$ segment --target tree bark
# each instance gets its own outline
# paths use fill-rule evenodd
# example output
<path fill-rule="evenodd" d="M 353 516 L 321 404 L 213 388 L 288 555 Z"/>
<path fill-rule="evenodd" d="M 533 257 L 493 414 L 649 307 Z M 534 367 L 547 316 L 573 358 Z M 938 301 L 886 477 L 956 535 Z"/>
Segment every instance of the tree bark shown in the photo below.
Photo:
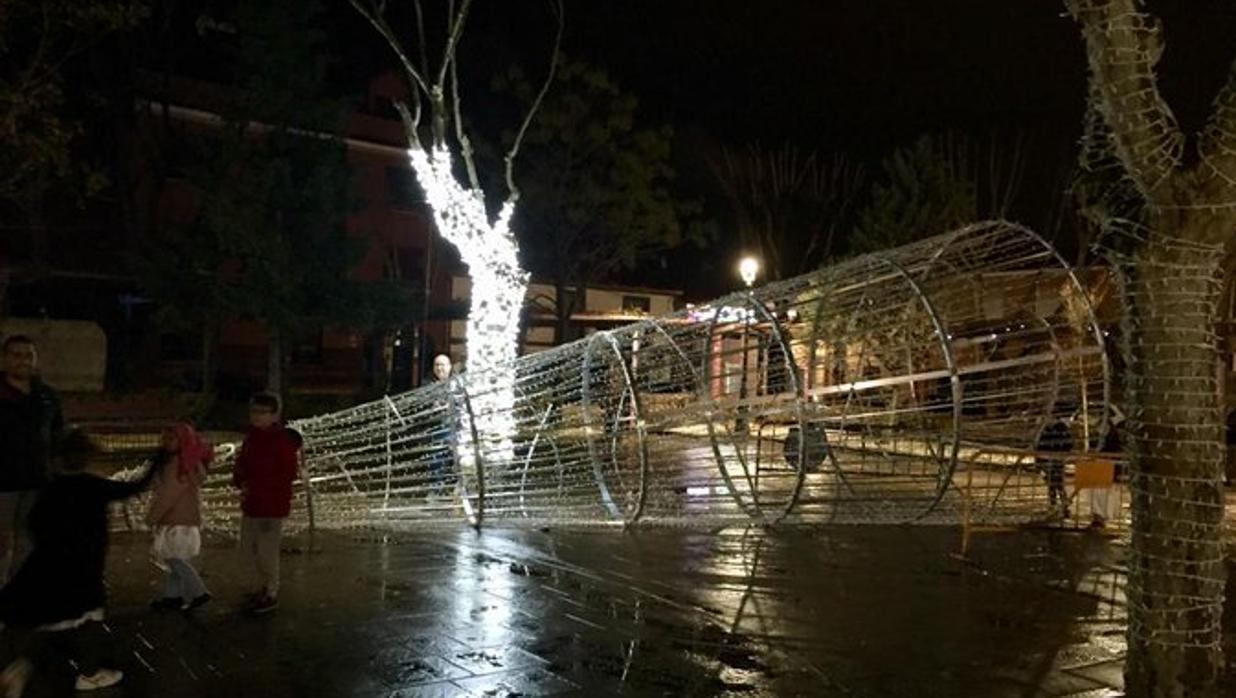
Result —
<path fill-rule="evenodd" d="M 1129 698 L 1176 698 L 1217 696 L 1222 657 L 1220 620 L 1226 577 L 1220 533 L 1224 512 L 1221 390 L 1216 383 L 1217 342 L 1216 311 L 1222 290 L 1214 248 L 1156 236 L 1144 243 L 1124 270 L 1127 376 L 1132 442 L 1130 485 L 1132 493 L 1133 536 L 1129 562 L 1129 645 L 1125 671 L 1126 691 Z"/>
<path fill-rule="evenodd" d="M 268 333 L 268 346 L 267 391 L 282 399 L 284 390 L 283 352 L 282 332 L 276 328 L 269 328 Z"/>
<path fill-rule="evenodd" d="M 212 328 L 204 326 L 202 332 L 202 344 L 201 349 L 202 355 L 200 369 L 201 367 L 201 392 L 204 394 L 211 394 L 214 390 L 214 357 L 213 353 L 214 337 L 214 332 Z"/>
<path fill-rule="evenodd" d="M 565 302 L 568 292 L 568 282 L 565 277 L 555 281 L 555 309 L 556 313 L 555 344 L 561 344 L 578 339 L 571 323 L 571 319 L 573 315 L 586 309 L 586 298 L 588 281 L 585 277 L 577 275 L 571 286 L 574 290 L 569 295 L 569 302 Z"/>
<path fill-rule="evenodd" d="M 31 265 L 39 277 L 45 276 L 51 270 L 51 262 L 49 258 L 49 246 L 48 231 L 44 207 L 45 202 L 43 193 L 47 186 L 47 176 L 40 173 L 34 185 L 30 190 L 28 196 L 22 203 L 22 210 L 29 232 Z"/>
<path fill-rule="evenodd" d="M 1219 366 L 1218 310 L 1222 292 L 1220 264 L 1236 230 L 1236 165 L 1231 147 L 1236 143 L 1236 72 L 1229 76 L 1199 145 L 1200 164 L 1195 168 L 1183 168 L 1181 159 L 1185 138 L 1159 91 L 1154 67 L 1164 50 L 1158 21 L 1142 13 L 1140 0 L 1064 0 L 1085 37 L 1092 82 L 1092 99 L 1110 133 L 1109 145 L 1142 197 L 1145 227 L 1125 231 L 1115 250 L 1124 290 L 1124 343 L 1131 443 L 1132 539 L 1127 593 L 1129 621 L 1124 690 L 1132 698 L 1217 697 L 1223 660 L 1221 619 L 1226 578 L 1221 533 L 1225 504 L 1224 490 L 1223 389 Z"/>
<path fill-rule="evenodd" d="M 1081 25 L 1086 44 L 1091 75 L 1100 88 L 1095 93 L 1101 99 L 1100 110 L 1112 133 L 1112 145 L 1129 176 L 1148 204 L 1153 206 L 1171 203 L 1167 184 L 1177 169 L 1185 138 L 1159 90 L 1154 68 L 1162 53 L 1162 41 L 1156 20 L 1140 12 L 1140 0 L 1065 0 L 1066 7 Z"/>
<path fill-rule="evenodd" d="M 1236 186 L 1236 60 L 1229 69 L 1227 82 L 1215 100 L 1215 106 L 1205 128 L 1198 148 L 1204 175 L 1226 184 L 1228 188 Z"/>
<path fill-rule="evenodd" d="M 572 310 L 570 306 L 574 306 L 574 299 L 570 303 L 566 303 L 567 297 L 566 284 L 564 279 L 560 278 L 555 281 L 555 332 L 554 343 L 559 345 L 567 342 L 567 330 L 569 326 L 569 320 Z"/>

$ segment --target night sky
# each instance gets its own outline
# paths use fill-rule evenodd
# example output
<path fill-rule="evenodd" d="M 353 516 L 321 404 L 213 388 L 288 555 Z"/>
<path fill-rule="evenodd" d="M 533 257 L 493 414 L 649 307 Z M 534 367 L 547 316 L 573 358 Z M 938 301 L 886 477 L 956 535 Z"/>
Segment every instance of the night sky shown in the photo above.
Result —
<path fill-rule="evenodd" d="M 1044 180 L 1072 161 L 1083 109 L 1086 67 L 1080 33 L 1055 0 L 777 0 L 761 3 L 742 0 L 567 0 L 566 52 L 607 69 L 625 90 L 638 94 L 648 124 L 673 124 L 682 150 L 699 146 L 792 143 L 801 149 L 844 153 L 874 170 L 889 151 L 929 132 L 958 131 L 984 137 L 996 131 L 1021 134 L 1029 142 L 1029 177 Z M 1228 0 L 1149 1 L 1148 9 L 1164 20 L 1167 49 L 1160 67 L 1164 92 L 1185 129 L 1198 129 L 1236 54 L 1236 4 Z M 477 1 L 461 58 L 477 79 L 511 62 L 543 67 L 553 27 L 546 3 L 536 0 Z M 645 269 L 645 280 L 685 279 L 689 293 L 708 294 L 729 288 L 733 251 L 723 241 L 705 254 L 671 255 L 668 269 Z M 390 59 L 353 18 L 340 24 L 340 36 L 347 37 L 349 66 L 364 72 Z M 684 188 L 696 193 L 709 189 L 707 170 L 688 155 L 679 157 Z M 469 109 L 483 111 L 484 93 L 470 97 Z"/>

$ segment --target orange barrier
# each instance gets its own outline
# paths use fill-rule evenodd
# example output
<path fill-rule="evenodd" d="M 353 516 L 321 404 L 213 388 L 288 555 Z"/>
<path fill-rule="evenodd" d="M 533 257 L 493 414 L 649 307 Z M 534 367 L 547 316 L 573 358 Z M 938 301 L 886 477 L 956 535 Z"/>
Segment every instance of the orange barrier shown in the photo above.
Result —
<path fill-rule="evenodd" d="M 1074 488 L 1078 490 L 1083 489 L 1099 489 L 1113 487 L 1115 480 L 1115 461 L 1104 459 L 1089 458 L 1080 460 L 1075 463 Z"/>

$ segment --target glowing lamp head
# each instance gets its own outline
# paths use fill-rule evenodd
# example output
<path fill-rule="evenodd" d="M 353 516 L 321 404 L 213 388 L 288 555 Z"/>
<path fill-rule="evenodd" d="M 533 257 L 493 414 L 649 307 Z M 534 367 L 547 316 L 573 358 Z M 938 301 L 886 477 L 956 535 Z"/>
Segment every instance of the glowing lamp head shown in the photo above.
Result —
<path fill-rule="evenodd" d="M 749 256 L 745 256 L 740 260 L 738 268 L 740 276 L 747 287 L 751 287 L 755 280 L 760 267 L 759 262 L 755 257 Z"/>

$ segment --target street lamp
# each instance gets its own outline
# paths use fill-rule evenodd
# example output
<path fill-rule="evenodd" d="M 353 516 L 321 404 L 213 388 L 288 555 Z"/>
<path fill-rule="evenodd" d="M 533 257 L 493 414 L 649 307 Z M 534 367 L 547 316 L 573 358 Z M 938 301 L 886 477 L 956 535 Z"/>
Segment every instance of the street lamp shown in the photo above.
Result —
<path fill-rule="evenodd" d="M 740 261 L 738 266 L 739 274 L 749 290 L 754 282 L 759 271 L 760 265 L 758 259 L 752 256 L 746 255 Z"/>

